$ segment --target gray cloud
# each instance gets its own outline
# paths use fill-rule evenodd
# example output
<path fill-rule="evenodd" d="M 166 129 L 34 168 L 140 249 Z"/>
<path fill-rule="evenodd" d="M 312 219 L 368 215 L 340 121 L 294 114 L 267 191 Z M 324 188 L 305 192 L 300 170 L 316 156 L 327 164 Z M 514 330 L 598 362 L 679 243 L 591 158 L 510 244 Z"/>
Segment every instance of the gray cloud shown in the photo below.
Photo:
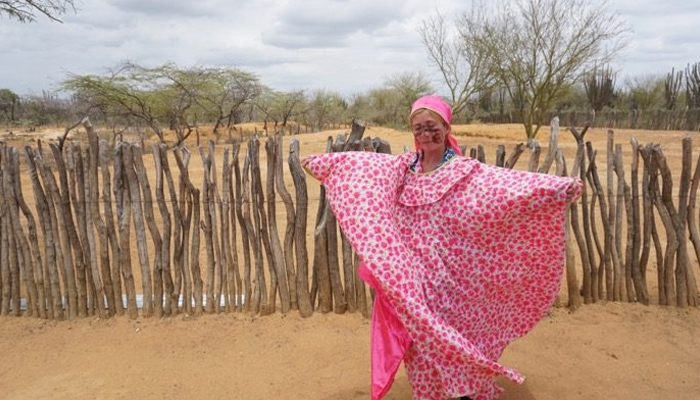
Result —
<path fill-rule="evenodd" d="M 108 0 L 108 3 L 112 5 L 115 9 L 129 13 L 143 14 L 150 17 L 187 18 L 206 16 L 216 13 L 224 4 L 220 2 L 208 0 L 130 0 Z"/>
<path fill-rule="evenodd" d="M 373 33 L 395 20 L 403 17 L 402 12 L 404 2 L 393 0 L 381 2 L 364 0 L 349 1 L 341 0 L 327 1 L 314 0 L 310 1 L 291 1 L 279 13 L 276 20 L 272 25 L 272 29 L 264 31 L 262 37 L 264 43 L 277 47 L 294 49 L 318 47 L 339 47 L 347 44 L 352 35 L 359 32 Z"/>
<path fill-rule="evenodd" d="M 227 65 L 242 68 L 259 75 L 265 84 L 281 90 L 326 88 L 347 94 L 361 92 L 381 84 L 390 76 L 405 72 L 423 72 L 432 77 L 436 75 L 416 32 L 421 19 L 438 9 L 450 16 L 455 16 L 469 5 L 462 0 L 350 0 L 346 1 L 316 0 L 263 0 L 241 1 L 91 0 L 82 2 L 78 13 L 65 15 L 63 24 L 42 21 L 35 24 L 22 24 L 4 19 L 0 20 L 0 49 L 3 59 L 0 65 L 0 88 L 8 88 L 22 94 L 55 88 L 70 73 L 101 73 L 125 60 L 151 66 L 172 62 L 184 67 L 195 65 Z M 700 4 L 696 1 L 616 0 L 609 3 L 631 27 L 629 46 L 622 55 L 618 67 L 623 74 L 666 73 L 671 67 L 682 68 L 688 63 L 700 61 L 700 37 L 695 26 L 700 18 Z M 436 90 L 440 82 L 435 78 Z"/>

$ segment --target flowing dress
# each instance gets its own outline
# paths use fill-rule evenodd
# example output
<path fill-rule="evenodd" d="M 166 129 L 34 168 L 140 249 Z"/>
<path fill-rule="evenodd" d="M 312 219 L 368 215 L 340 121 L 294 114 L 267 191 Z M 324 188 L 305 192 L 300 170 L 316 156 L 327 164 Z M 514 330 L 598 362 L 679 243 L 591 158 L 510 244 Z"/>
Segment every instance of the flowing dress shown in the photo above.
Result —
<path fill-rule="evenodd" d="M 459 155 L 432 172 L 418 173 L 409 171 L 415 152 L 396 156 L 365 152 L 327 153 L 311 157 L 306 170 L 323 183 L 329 203 L 343 231 L 360 257 L 360 274 L 376 291 L 372 328 L 372 399 L 379 399 L 387 393 L 401 362 L 405 362 L 414 400 L 439 400 L 467 395 L 476 400 L 497 399 L 501 390 L 495 383 L 495 376 L 503 375 L 520 384 L 524 376 L 497 362 L 505 347 L 515 339 L 527 333 L 549 309 L 559 289 L 565 256 L 565 215 L 569 202 L 580 195 L 580 180 L 489 166 Z"/>

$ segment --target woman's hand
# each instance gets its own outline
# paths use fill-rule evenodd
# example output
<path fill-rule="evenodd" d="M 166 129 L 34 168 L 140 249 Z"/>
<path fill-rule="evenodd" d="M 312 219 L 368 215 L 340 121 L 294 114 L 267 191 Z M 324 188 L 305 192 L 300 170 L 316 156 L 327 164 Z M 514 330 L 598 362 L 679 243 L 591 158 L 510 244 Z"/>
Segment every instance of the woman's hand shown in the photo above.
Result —
<path fill-rule="evenodd" d="M 312 157 L 310 156 L 308 156 L 301 159 L 301 166 L 305 169 L 307 169 L 309 163 Z"/>

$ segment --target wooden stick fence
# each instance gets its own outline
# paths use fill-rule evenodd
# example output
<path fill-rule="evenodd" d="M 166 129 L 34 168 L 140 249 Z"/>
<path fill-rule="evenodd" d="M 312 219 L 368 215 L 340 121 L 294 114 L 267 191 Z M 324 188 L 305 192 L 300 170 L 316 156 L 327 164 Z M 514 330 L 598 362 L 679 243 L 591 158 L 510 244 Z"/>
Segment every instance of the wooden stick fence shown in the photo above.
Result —
<path fill-rule="evenodd" d="M 86 119 L 87 145 L 49 143 L 50 152 L 28 146 L 21 149 L 0 145 L 0 314 L 55 319 L 97 316 L 101 318 L 127 314 L 129 318 L 227 312 L 263 314 L 296 310 L 304 317 L 315 312 L 358 312 L 367 317 L 371 314 L 372 294 L 357 275 L 359 260 L 338 226 L 321 190 L 313 231 L 313 258 L 310 263 L 307 245 L 309 191 L 299 158 L 299 142 L 292 138 L 285 164 L 282 134 L 265 140 L 266 165 L 260 165 L 260 140 L 253 136 L 244 147 L 234 142 L 219 159 L 213 143 L 198 149 L 203 168 L 200 183 L 190 174 L 192 155 L 187 148 L 169 149 L 162 143 L 147 148 L 123 142 L 112 148 L 98 137 Z M 700 234 L 696 207 L 700 175 L 700 158 L 693 169 L 691 137 L 683 139 L 682 167 L 677 193 L 673 189 L 673 177 L 659 144 L 639 145 L 634 138 L 630 141 L 632 158 L 626 167 L 621 144 L 615 144 L 613 131 L 609 131 L 605 156 L 606 176 L 598 173 L 599 154 L 585 138 L 586 130 L 571 129 L 578 148 L 569 170 L 559 143 L 559 125 L 554 119 L 545 158 L 540 162 L 542 148 L 535 142 L 516 145 L 508 156 L 503 145 L 496 149 L 495 165 L 512 169 L 528 147 L 527 170 L 579 177 L 585 183 L 581 199 L 570 206 L 567 222 L 566 286 L 569 307 L 606 300 L 650 303 L 648 273 L 654 252 L 659 305 L 697 306 L 698 293 L 688 241 L 700 260 Z M 390 153 L 389 144 L 379 139 L 363 138 L 364 126 L 354 122 L 350 134 L 328 139 L 327 151 L 376 151 Z M 485 162 L 485 149 L 479 145 L 468 152 L 475 158 Z M 32 186 L 33 202 L 25 199 L 23 182 Z M 294 193 L 288 191 L 287 184 L 293 183 Z"/>

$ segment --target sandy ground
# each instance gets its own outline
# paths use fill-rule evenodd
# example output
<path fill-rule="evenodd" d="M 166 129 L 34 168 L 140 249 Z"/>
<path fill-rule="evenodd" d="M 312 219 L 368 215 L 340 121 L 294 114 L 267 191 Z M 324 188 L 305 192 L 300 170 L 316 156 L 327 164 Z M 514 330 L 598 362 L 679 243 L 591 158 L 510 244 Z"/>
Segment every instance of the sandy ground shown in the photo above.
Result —
<path fill-rule="evenodd" d="M 254 318 L 236 314 L 207 315 L 196 318 L 181 316 L 160 320 L 151 318 L 132 321 L 124 317 L 102 320 L 91 318 L 75 321 L 43 321 L 31 318 L 0 317 L 0 400 L 11 399 L 277 399 L 369 399 L 369 322 L 358 315 L 319 315 L 303 320 L 295 312 Z M 527 336 L 511 344 L 500 361 L 519 370 L 529 378 L 522 387 L 502 382 L 506 389 L 503 400 L 524 399 L 700 399 L 700 310 L 612 303 L 585 306 L 573 313 L 557 307 Z M 523 141 L 522 128 L 514 125 L 471 125 L 454 127 L 461 144 L 484 143 L 488 162 L 493 162 L 496 144 L 506 144 L 507 157 L 514 144 Z M 618 143 L 622 143 L 625 154 L 629 155 L 629 137 L 635 135 L 641 143 L 661 141 L 673 172 L 680 171 L 681 132 L 617 131 Z M 365 134 L 388 139 L 395 154 L 412 145 L 409 133 L 371 127 Z M 300 136 L 302 155 L 323 151 L 326 137 L 347 131 L 339 130 Z M 598 150 L 601 174 L 604 178 L 605 129 L 593 129 L 587 136 Z M 411 390 L 402 369 L 388 399 L 411 399 Z M 568 155 L 576 149 L 571 135 L 563 131 L 561 145 Z M 525 169 L 529 153 L 525 152 L 516 167 Z M 538 138 L 545 148 L 547 130 Z M 653 282 L 656 272 L 651 268 L 647 273 Z M 310 205 L 311 218 L 315 217 L 315 204 Z M 201 163 L 195 155 L 193 169 Z M 693 256 L 694 271 L 700 270 Z M 696 157 L 700 142 L 694 145 Z M 312 201 L 318 197 L 309 192 Z"/>
<path fill-rule="evenodd" d="M 300 399 L 337 400 L 369 398 L 369 322 L 356 315 L 316 314 L 307 320 L 292 314 L 253 318 L 237 315 L 210 315 L 194 318 L 180 316 L 165 320 L 116 318 L 108 320 L 91 319 L 66 322 L 52 322 L 26 318 L 0 318 L 0 400 L 155 399 Z M 700 390 L 700 311 L 609 303 L 584 307 L 573 313 L 563 309 L 555 309 L 527 336 L 511 344 L 500 361 L 527 375 L 526 384 L 519 386 L 502 381 L 506 389 L 502 400 L 678 399 L 697 400 Z M 402 369 L 387 399 L 406 400 L 411 398 L 410 387 Z"/>

